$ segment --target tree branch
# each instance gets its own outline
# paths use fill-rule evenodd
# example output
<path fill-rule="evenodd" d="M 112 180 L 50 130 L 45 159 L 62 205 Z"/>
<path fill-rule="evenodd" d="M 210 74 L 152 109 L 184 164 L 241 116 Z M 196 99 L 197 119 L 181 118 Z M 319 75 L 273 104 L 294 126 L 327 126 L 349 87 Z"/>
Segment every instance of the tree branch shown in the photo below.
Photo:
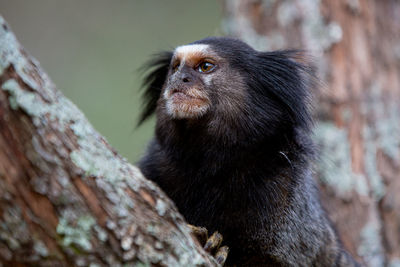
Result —
<path fill-rule="evenodd" d="M 173 204 L 159 188 L 144 178 L 139 170 L 114 151 L 101 135 L 96 132 L 76 106 L 61 94 L 40 67 L 38 62 L 27 54 L 17 41 L 4 20 L 0 17 L 0 201 L 0 261 L 6 265 L 20 264 L 19 266 L 35 264 L 43 266 L 96 266 L 117 266 L 138 264 L 167 266 L 215 266 L 216 264 L 192 238 L 183 218 Z"/>

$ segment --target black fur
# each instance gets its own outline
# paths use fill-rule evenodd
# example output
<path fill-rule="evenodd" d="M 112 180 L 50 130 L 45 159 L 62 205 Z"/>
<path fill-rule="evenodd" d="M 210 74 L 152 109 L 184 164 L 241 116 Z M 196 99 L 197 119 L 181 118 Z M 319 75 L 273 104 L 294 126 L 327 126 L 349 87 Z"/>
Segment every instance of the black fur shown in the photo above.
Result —
<path fill-rule="evenodd" d="M 144 107 L 139 119 L 138 125 L 140 125 L 154 113 L 157 105 L 157 101 L 159 97 L 168 72 L 169 66 L 173 53 L 169 51 L 165 51 L 155 55 L 153 59 L 143 66 L 143 69 L 151 69 L 151 71 L 146 75 L 144 79 L 143 86 L 146 89 L 143 95 L 144 103 Z"/>
<path fill-rule="evenodd" d="M 155 68 L 146 79 L 146 105 L 141 122 L 157 109 L 156 135 L 139 165 L 145 176 L 154 181 L 174 200 L 179 210 L 191 224 L 207 227 L 210 232 L 219 231 L 223 234 L 225 242 L 231 249 L 227 264 L 241 266 L 351 266 L 357 264 L 343 250 L 318 200 L 318 193 L 311 176 L 310 164 L 314 151 L 310 136 L 312 121 L 310 113 L 310 83 L 314 78 L 308 67 L 296 61 L 299 53 L 292 51 L 258 52 L 239 40 L 219 37 L 212 37 L 195 42 L 195 44 L 207 44 L 221 57 L 228 60 L 229 66 L 244 78 L 244 88 L 233 86 L 230 93 L 234 95 L 245 92 L 243 102 L 237 107 L 238 113 L 233 115 L 218 108 L 222 97 L 213 87 L 213 108 L 203 117 L 195 121 L 175 120 L 167 117 L 159 97 L 168 75 L 171 53 L 155 61 Z M 345 264 L 343 259 L 349 260 L 349 265 Z"/>

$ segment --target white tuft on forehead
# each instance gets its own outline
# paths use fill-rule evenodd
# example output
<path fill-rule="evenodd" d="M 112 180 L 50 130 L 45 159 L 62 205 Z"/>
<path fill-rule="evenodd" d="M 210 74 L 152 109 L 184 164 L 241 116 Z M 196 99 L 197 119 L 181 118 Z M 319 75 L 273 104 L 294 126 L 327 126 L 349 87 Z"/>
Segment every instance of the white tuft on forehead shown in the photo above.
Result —
<path fill-rule="evenodd" d="M 207 51 L 209 47 L 209 45 L 205 44 L 192 44 L 190 45 L 186 45 L 180 46 L 175 49 L 175 54 L 179 54 L 184 55 L 195 53 L 203 53 Z"/>

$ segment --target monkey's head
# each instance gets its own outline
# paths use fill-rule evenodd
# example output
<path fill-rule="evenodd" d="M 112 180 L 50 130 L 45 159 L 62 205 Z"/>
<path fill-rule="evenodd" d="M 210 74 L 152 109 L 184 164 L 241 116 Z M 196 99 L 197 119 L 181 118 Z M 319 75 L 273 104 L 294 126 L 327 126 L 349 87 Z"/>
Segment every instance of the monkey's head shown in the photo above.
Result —
<path fill-rule="evenodd" d="M 308 128 L 311 122 L 308 106 L 308 91 L 305 78 L 308 72 L 307 67 L 296 61 L 297 52 L 284 51 L 270 52 L 260 52 L 253 49 L 242 41 L 236 39 L 220 37 L 211 37 L 178 47 L 172 52 L 165 52 L 157 55 L 149 65 L 152 70 L 145 79 L 145 107 L 140 119 L 140 123 L 147 119 L 150 115 L 156 111 L 158 124 L 164 124 L 186 122 L 191 125 L 201 124 L 213 136 L 228 135 L 234 140 L 246 138 L 252 138 L 257 135 L 264 136 L 278 135 L 284 131 L 289 131 L 297 127 Z"/>

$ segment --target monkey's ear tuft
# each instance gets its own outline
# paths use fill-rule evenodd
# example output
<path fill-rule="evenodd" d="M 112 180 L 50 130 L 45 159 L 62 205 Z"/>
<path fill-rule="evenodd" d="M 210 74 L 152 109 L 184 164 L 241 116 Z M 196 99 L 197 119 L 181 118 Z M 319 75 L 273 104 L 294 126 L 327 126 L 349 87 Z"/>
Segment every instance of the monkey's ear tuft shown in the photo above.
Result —
<path fill-rule="evenodd" d="M 167 77 L 169 65 L 173 55 L 173 52 L 169 51 L 165 51 L 154 55 L 152 59 L 151 59 L 141 67 L 141 71 L 148 72 L 145 76 L 142 85 L 143 94 L 142 92 L 143 107 L 137 126 L 139 126 L 146 120 L 155 112 L 158 100 L 160 96 L 162 89 Z"/>
<path fill-rule="evenodd" d="M 263 89 L 261 85 L 267 85 L 267 91 L 285 107 L 292 122 L 293 123 L 305 129 L 309 129 L 312 125 L 311 106 L 312 90 L 318 85 L 318 81 L 314 71 L 310 63 L 311 57 L 303 51 L 295 50 L 286 50 L 284 51 L 263 52 L 259 53 L 259 63 L 258 67 L 262 70 L 261 74 L 256 79 L 259 83 L 257 87 Z"/>

